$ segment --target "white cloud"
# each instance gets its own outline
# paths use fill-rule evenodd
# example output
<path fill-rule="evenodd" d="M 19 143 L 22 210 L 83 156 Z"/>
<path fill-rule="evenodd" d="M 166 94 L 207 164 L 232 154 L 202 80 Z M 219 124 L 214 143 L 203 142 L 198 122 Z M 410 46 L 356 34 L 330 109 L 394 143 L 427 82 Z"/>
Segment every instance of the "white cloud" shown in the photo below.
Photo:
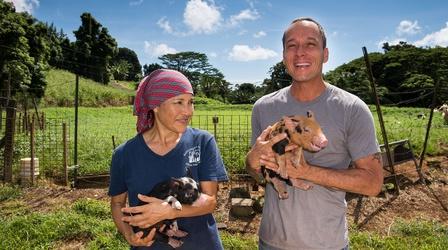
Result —
<path fill-rule="evenodd" d="M 134 1 L 130 1 L 129 5 L 132 6 L 137 6 L 142 4 L 143 2 L 143 0 L 138 0 Z"/>
<path fill-rule="evenodd" d="M 168 46 L 167 44 L 162 43 L 158 44 L 154 42 L 150 42 L 146 41 L 144 43 L 144 49 L 145 53 L 152 57 L 156 57 L 161 56 L 167 54 L 172 54 L 177 53 L 177 50 Z"/>
<path fill-rule="evenodd" d="M 422 39 L 415 42 L 414 43 L 415 46 L 441 46 L 443 47 L 448 46 L 448 22 L 447 22 L 445 27 L 438 31 L 427 35 Z"/>
<path fill-rule="evenodd" d="M 260 31 L 256 33 L 253 35 L 255 38 L 258 38 L 266 36 L 266 32 L 262 31 Z"/>
<path fill-rule="evenodd" d="M 173 30 L 168 20 L 166 20 L 166 17 L 162 17 L 162 18 L 158 20 L 157 25 L 162 28 L 165 32 L 170 33 L 170 34 L 173 33 Z"/>
<path fill-rule="evenodd" d="M 215 52 L 210 52 L 209 54 L 208 52 L 208 57 L 211 58 L 215 58 L 219 55 Z"/>
<path fill-rule="evenodd" d="M 231 52 L 229 54 L 229 59 L 235 61 L 246 61 L 263 60 L 275 57 L 278 55 L 275 51 L 263 48 L 259 46 L 255 46 L 254 48 L 250 48 L 249 46 L 245 45 L 234 45 Z"/>
<path fill-rule="evenodd" d="M 400 36 L 405 35 L 413 35 L 418 33 L 421 29 L 419 25 L 418 26 L 418 21 L 414 21 L 414 22 L 407 20 L 402 20 L 399 25 L 396 29 L 396 33 Z"/>
<path fill-rule="evenodd" d="M 34 8 L 39 6 L 39 1 L 37 0 L 6 0 L 6 2 L 12 2 L 17 12 L 25 12 L 32 13 L 34 9 Z"/>
<path fill-rule="evenodd" d="M 215 31 L 220 26 L 221 18 L 221 14 L 217 7 L 211 3 L 210 6 L 207 2 L 199 0 L 192 0 L 188 2 L 184 12 L 184 23 L 191 29 L 193 33 L 211 33 Z"/>
<path fill-rule="evenodd" d="M 260 17 L 257 11 L 256 10 L 252 10 L 246 9 L 247 10 L 242 10 L 238 15 L 234 15 L 230 17 L 230 21 L 229 21 L 231 26 L 235 26 L 245 20 L 255 20 L 259 18 Z"/>

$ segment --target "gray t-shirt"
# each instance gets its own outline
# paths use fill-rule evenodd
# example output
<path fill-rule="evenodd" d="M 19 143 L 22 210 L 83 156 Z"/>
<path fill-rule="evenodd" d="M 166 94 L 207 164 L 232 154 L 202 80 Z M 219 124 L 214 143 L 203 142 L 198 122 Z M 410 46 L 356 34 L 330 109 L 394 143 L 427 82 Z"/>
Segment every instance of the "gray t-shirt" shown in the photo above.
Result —
<path fill-rule="evenodd" d="M 347 169 L 351 161 L 379 152 L 378 144 L 372 115 L 367 105 L 358 97 L 326 82 L 326 90 L 317 98 L 309 102 L 299 102 L 290 94 L 290 86 L 262 97 L 255 103 L 252 113 L 252 145 L 266 127 L 273 124 L 286 115 L 306 115 L 307 110 L 311 110 L 314 114 L 328 140 L 328 144 L 326 148 L 316 153 L 304 152 L 307 162 L 313 165 L 336 169 Z M 280 200 L 272 185 L 267 185 L 265 193 L 265 201 L 259 235 L 262 244 L 270 249 L 341 249 L 348 244 L 348 232 L 346 218 L 346 209 L 345 192 L 327 188 L 313 183 L 313 188 L 307 191 L 288 186 L 289 199 Z"/>

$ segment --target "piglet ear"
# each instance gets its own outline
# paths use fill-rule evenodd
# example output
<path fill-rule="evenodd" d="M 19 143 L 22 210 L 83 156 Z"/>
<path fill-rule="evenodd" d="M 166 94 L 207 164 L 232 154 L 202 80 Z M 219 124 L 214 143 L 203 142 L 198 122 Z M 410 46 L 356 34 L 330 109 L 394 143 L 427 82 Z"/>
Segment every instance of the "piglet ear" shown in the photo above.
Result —
<path fill-rule="evenodd" d="M 308 118 L 312 118 L 314 115 L 312 111 L 310 110 L 307 111 L 307 116 Z"/>
<path fill-rule="evenodd" d="M 170 187 L 173 188 L 178 188 L 180 185 L 180 180 L 173 177 L 172 176 L 170 183 Z"/>

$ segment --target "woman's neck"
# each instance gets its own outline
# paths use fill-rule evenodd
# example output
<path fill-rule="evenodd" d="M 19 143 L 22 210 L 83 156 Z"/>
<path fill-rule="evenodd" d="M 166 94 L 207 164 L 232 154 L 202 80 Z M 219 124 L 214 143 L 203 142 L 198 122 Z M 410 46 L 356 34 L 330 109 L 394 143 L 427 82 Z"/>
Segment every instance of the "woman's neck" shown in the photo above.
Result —
<path fill-rule="evenodd" d="M 160 155 L 164 155 L 165 154 L 175 147 L 180 140 L 182 133 L 178 133 L 164 129 L 156 124 L 152 128 L 143 133 L 143 137 L 145 142 L 148 147 L 156 153 Z"/>

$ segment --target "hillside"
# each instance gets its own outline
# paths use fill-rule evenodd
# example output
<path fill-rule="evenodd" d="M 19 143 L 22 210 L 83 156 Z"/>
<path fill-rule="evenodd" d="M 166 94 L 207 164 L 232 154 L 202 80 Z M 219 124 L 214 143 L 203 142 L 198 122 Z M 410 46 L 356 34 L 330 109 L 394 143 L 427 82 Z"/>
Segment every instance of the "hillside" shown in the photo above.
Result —
<path fill-rule="evenodd" d="M 79 80 L 79 105 L 88 107 L 117 106 L 129 105 L 131 103 L 134 92 L 134 83 L 130 82 L 113 82 L 108 85 L 103 85 L 92 80 L 80 77 Z M 43 106 L 61 106 L 66 107 L 74 105 L 75 87 L 75 75 L 72 73 L 64 70 L 52 69 L 46 73 L 47 85 L 45 95 L 40 104 Z"/>

